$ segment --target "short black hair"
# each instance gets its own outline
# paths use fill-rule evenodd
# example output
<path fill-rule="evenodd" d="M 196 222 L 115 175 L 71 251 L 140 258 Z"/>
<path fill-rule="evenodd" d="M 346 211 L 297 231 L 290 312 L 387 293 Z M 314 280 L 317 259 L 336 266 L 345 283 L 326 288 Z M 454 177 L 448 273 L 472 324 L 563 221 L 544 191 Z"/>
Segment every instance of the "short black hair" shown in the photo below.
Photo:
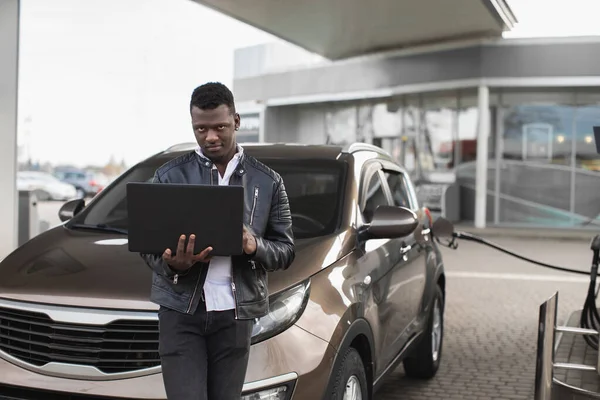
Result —
<path fill-rule="evenodd" d="M 194 106 L 203 110 L 214 109 L 222 105 L 228 106 L 233 115 L 235 112 L 235 106 L 233 93 L 223 84 L 219 82 L 208 82 L 194 89 L 191 97 L 190 106 L 190 110 Z"/>

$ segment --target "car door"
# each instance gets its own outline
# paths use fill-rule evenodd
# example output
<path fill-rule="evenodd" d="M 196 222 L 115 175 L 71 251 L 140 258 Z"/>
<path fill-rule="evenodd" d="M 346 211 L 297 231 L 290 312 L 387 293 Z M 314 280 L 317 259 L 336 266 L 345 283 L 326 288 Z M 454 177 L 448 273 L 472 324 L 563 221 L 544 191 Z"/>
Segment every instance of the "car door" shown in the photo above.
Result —
<path fill-rule="evenodd" d="M 395 349 L 398 333 L 405 328 L 396 325 L 402 320 L 397 316 L 398 310 L 396 304 L 389 300 L 395 300 L 388 295 L 401 281 L 395 271 L 395 267 L 401 259 L 401 255 L 394 240 L 386 239 L 368 239 L 358 245 L 365 252 L 359 261 L 361 272 L 371 281 L 366 285 L 371 295 L 365 307 L 366 311 L 365 316 L 372 328 L 376 343 L 375 369 L 377 374 L 382 373 L 399 351 Z M 384 176 L 381 170 L 381 163 L 377 161 L 371 163 L 364 167 L 361 181 L 359 202 L 360 208 L 357 219 L 359 226 L 370 223 L 377 207 L 383 205 L 391 205 L 391 196 Z"/>
<path fill-rule="evenodd" d="M 391 347 L 396 354 L 402 349 L 414 332 L 414 325 L 417 321 L 426 284 L 426 252 L 416 241 L 414 233 L 406 237 L 391 240 L 392 252 L 397 253 L 396 263 L 393 268 L 393 284 L 388 294 L 388 301 L 396 311 L 394 322 L 391 326 L 389 334 L 393 343 Z M 407 174 L 391 163 L 384 163 L 382 171 L 391 195 L 393 205 L 408 208 L 417 213 L 418 205 L 410 184 L 410 179 Z"/>

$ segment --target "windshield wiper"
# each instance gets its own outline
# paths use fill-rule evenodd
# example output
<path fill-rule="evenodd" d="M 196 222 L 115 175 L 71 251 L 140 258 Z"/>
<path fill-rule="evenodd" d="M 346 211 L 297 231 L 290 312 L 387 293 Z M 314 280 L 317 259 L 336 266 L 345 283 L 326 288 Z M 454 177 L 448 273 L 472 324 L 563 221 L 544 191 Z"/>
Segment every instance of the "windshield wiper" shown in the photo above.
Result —
<path fill-rule="evenodd" d="M 109 226 L 105 224 L 87 225 L 89 224 L 74 224 L 69 226 L 69 228 L 80 229 L 86 229 L 97 230 L 101 231 L 118 233 L 126 235 L 128 234 L 128 231 L 124 229 Z"/>

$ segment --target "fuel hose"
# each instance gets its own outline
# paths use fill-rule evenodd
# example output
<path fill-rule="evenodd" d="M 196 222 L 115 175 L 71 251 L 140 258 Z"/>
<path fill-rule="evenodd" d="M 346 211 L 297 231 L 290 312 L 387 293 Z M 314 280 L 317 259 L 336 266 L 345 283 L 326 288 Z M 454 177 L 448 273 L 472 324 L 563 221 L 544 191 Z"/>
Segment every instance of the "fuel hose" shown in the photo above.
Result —
<path fill-rule="evenodd" d="M 435 236 L 435 228 L 434 230 L 434 236 L 439 243 L 451 248 L 456 249 L 458 245 L 455 240 L 460 239 L 474 242 L 488 246 L 503 253 L 510 255 L 516 258 L 542 267 L 565 272 L 590 276 L 590 282 L 588 291 L 580 317 L 580 327 L 597 331 L 600 331 L 600 316 L 596 304 L 598 293 L 596 286 L 598 267 L 600 260 L 600 235 L 597 235 L 593 238 L 590 246 L 593 253 L 592 265 L 590 272 L 557 266 L 529 258 L 519 254 L 478 236 L 465 232 L 456 231 L 452 232 L 450 241 L 447 243 L 442 243 L 439 238 Z M 598 335 L 584 335 L 584 339 L 588 345 L 594 350 L 598 350 L 599 346 Z"/>

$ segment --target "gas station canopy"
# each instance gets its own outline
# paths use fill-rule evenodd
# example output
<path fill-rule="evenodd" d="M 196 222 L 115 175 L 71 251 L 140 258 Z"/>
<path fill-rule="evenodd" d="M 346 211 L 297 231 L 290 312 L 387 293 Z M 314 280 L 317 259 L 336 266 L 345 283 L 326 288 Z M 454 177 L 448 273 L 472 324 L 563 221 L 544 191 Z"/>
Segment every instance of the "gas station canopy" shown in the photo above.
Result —
<path fill-rule="evenodd" d="M 286 0 L 193 0 L 199 3 L 329 59 L 335 60 L 377 52 L 425 44 L 464 39 L 501 37 L 503 31 L 510 30 L 517 20 L 505 0 L 304 0 L 300 1 Z"/>

